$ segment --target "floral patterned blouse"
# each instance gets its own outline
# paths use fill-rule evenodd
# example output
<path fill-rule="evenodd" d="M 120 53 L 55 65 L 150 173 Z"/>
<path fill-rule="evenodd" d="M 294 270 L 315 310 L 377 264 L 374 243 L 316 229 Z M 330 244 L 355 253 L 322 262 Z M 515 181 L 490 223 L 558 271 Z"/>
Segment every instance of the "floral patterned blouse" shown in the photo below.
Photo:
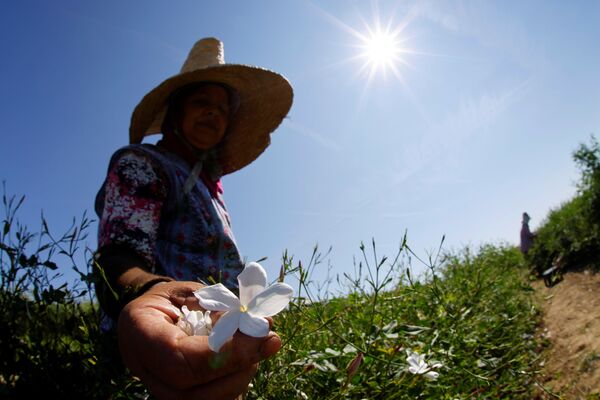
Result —
<path fill-rule="evenodd" d="M 99 251 L 110 245 L 124 246 L 135 252 L 146 261 L 151 272 L 172 277 L 177 280 L 189 280 L 211 283 L 211 278 L 233 289 L 237 288 L 237 276 L 244 267 L 234 239 L 228 214 L 220 190 L 211 191 L 199 177 L 194 187 L 187 195 L 183 191 L 184 185 L 190 173 L 190 166 L 178 156 L 158 146 L 147 144 L 127 146 L 117 151 L 111 158 L 107 177 L 96 198 L 95 208 L 99 218 L 98 245 Z"/>

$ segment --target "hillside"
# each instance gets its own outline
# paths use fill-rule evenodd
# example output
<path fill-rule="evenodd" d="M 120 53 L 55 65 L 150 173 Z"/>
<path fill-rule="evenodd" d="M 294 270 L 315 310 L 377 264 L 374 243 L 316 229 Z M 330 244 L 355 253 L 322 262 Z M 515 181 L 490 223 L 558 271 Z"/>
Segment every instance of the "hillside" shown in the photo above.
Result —
<path fill-rule="evenodd" d="M 540 280 L 533 284 L 540 304 L 543 310 L 543 323 L 540 329 L 540 338 L 548 344 L 547 357 L 543 370 L 544 380 L 543 385 L 552 392 L 559 394 L 567 399 L 600 399 L 600 274 L 587 271 L 573 272 L 565 274 L 564 280 L 551 288 L 546 288 Z M 556 398 L 545 392 L 543 398 Z"/>

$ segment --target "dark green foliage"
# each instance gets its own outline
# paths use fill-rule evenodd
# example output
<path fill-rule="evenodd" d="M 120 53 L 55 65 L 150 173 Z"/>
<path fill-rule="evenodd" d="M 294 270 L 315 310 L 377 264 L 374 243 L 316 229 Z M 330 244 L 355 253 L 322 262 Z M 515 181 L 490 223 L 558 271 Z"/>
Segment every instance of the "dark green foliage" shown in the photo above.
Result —
<path fill-rule="evenodd" d="M 99 324 L 99 310 L 91 294 L 91 277 L 88 266 L 89 257 L 83 261 L 85 268 L 78 268 L 76 259 L 83 250 L 79 248 L 85 239 L 90 222 L 84 215 L 79 223 L 74 223 L 61 238 L 53 238 L 43 218 L 40 234 L 32 234 L 14 218 L 24 199 L 9 198 L 4 193 L 3 198 L 5 213 L 0 237 L 0 318 L 0 398 L 100 398 L 132 396 L 136 391 L 142 393 L 139 383 L 127 375 L 119 362 L 115 338 L 101 332 Z M 60 259 L 66 265 L 76 270 L 80 278 L 75 284 L 55 284 L 61 280 L 55 260 Z"/>
<path fill-rule="evenodd" d="M 538 273 L 552 266 L 554 261 L 560 257 L 565 268 L 594 264 L 598 265 L 600 258 L 600 146 L 596 139 L 592 136 L 589 144 L 581 144 L 577 150 L 573 153 L 573 157 L 581 172 L 581 178 L 577 185 L 578 193 L 570 200 L 550 212 L 538 230 L 535 242 L 528 255 L 529 262 L 537 269 Z"/>

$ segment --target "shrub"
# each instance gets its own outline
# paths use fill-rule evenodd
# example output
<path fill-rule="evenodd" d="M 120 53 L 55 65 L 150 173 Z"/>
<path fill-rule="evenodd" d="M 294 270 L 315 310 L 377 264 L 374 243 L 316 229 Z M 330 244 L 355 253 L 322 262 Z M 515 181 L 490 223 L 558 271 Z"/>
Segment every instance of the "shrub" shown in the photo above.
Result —
<path fill-rule="evenodd" d="M 65 234 L 54 238 L 42 216 L 42 231 L 35 235 L 17 221 L 16 215 L 25 198 L 8 197 L 5 190 L 2 199 L 5 211 L 0 234 L 0 355 L 0 398 L 27 398 L 46 397 L 89 398 L 128 397 L 142 390 L 139 384 L 124 373 L 124 368 L 119 366 L 115 338 L 100 331 L 98 306 L 91 293 L 91 275 L 89 271 L 89 256 L 85 258 L 83 268 L 77 266 L 77 258 L 87 253 L 82 247 L 91 221 L 84 215 L 78 223 L 74 220 L 72 225 Z M 80 279 L 74 283 L 55 283 L 63 280 L 56 258 L 63 258 L 64 264 L 69 265 L 78 273 Z"/>
<path fill-rule="evenodd" d="M 600 145 L 592 135 L 589 145 L 581 144 L 572 155 L 581 172 L 580 180 L 577 184 L 578 192 L 574 197 L 549 213 L 538 230 L 535 242 L 528 255 L 528 260 L 540 272 L 550 267 L 557 258 L 561 257 L 566 267 L 587 264 L 597 264 L 600 259 Z"/>

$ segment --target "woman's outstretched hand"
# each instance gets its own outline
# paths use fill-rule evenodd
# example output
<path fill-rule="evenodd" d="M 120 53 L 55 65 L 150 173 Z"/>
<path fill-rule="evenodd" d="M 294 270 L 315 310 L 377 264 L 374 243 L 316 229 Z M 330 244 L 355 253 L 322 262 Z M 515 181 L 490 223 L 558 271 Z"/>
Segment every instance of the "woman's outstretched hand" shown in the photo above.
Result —
<path fill-rule="evenodd" d="M 124 363 L 149 389 L 154 395 L 161 399 L 188 398 L 233 399 L 246 390 L 258 367 L 258 362 L 275 354 L 281 348 L 281 339 L 272 331 L 267 337 L 253 338 L 238 332 L 222 348 L 219 353 L 214 353 L 208 348 L 208 336 L 189 336 L 176 325 L 180 314 L 179 309 L 185 304 L 190 310 L 199 310 L 198 301 L 192 292 L 203 287 L 197 282 L 173 282 L 155 284 L 152 288 L 125 306 L 119 315 L 118 326 L 119 347 Z"/>

